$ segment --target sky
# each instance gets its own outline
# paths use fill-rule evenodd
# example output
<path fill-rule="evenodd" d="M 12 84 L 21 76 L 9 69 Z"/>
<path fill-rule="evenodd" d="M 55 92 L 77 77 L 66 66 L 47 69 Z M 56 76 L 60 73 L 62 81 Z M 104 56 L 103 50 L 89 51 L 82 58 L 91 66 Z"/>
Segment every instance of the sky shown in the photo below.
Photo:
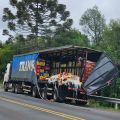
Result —
<path fill-rule="evenodd" d="M 98 7 L 101 12 L 105 17 L 107 24 L 108 24 L 111 19 L 120 19 L 120 0 L 58 0 L 59 2 L 60 3 L 65 4 L 67 8 L 68 11 L 70 11 L 70 17 L 73 19 L 74 23 L 72 27 L 77 29 L 81 30 L 81 28 L 79 24 L 79 21 L 82 15 L 88 8 L 92 8 L 94 5 L 98 6 Z M 2 20 L 3 8 L 7 7 L 11 7 L 9 5 L 9 0 L 0 0 L 0 40 L 2 40 L 4 42 L 7 38 L 2 35 L 2 31 L 5 27 L 6 29 L 6 24 L 2 22 Z"/>

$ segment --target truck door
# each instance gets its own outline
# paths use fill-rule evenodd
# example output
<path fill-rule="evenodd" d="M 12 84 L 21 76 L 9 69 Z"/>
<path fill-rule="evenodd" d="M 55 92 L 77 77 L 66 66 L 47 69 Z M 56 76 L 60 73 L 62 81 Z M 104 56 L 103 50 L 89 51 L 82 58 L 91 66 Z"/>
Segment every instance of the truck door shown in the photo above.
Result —
<path fill-rule="evenodd" d="M 6 82 L 8 82 L 10 77 L 10 75 L 11 63 L 8 63 L 6 67 L 6 70 L 4 75 L 4 79 L 3 83 Z"/>
<path fill-rule="evenodd" d="M 112 59 L 108 58 L 106 54 L 104 52 L 100 57 L 100 58 L 97 63 L 96 66 L 89 77 L 88 78 L 86 82 L 84 83 L 84 87 L 87 92 L 88 96 L 89 95 L 95 92 L 100 89 L 101 89 L 107 85 L 112 81 L 114 81 L 118 74 L 118 70 L 117 68 L 111 60 Z"/>

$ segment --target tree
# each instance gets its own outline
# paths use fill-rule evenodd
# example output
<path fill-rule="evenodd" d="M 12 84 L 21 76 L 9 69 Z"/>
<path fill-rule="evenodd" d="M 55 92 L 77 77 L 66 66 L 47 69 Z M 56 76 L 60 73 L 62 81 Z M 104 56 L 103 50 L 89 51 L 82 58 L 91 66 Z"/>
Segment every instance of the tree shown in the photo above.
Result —
<path fill-rule="evenodd" d="M 21 2 L 17 0 L 10 0 L 10 5 L 14 8 L 16 9 L 16 13 L 15 10 L 12 14 L 12 11 L 8 8 L 4 8 L 3 18 L 3 22 L 7 22 L 8 24 L 8 28 L 10 31 L 14 31 L 14 32 L 26 35 L 33 34 L 36 36 L 38 36 L 50 34 L 61 28 L 68 29 L 69 29 L 72 24 L 72 19 L 69 19 L 69 15 L 70 15 L 69 11 L 66 11 L 66 6 L 62 4 L 58 4 L 58 1 L 56 0 L 22 0 Z M 3 34 L 9 35 L 9 34 L 8 30 L 3 30 Z"/>
<path fill-rule="evenodd" d="M 12 57 L 15 53 L 15 51 L 12 44 L 3 44 L 3 46 L 4 47 L 0 48 L 0 80 L 3 79 L 3 74 L 5 71 L 5 70 L 7 63 L 11 61 L 12 59 Z"/>
<path fill-rule="evenodd" d="M 3 45 L 1 39 L 0 42 L 0 47 L 1 49 Z"/>
<path fill-rule="evenodd" d="M 83 31 L 86 32 L 84 33 L 88 35 L 92 43 L 92 44 L 97 45 L 99 44 L 102 39 L 102 33 L 104 29 L 105 25 L 105 21 L 104 17 L 98 9 L 98 8 L 99 7 L 95 6 L 91 9 L 87 9 L 82 16 L 80 20 L 80 25 L 84 26 L 83 27 Z"/>
<path fill-rule="evenodd" d="M 87 46 L 89 45 L 89 42 L 87 36 L 83 35 L 84 34 L 80 34 L 82 33 L 77 30 L 73 29 L 70 29 L 72 30 L 62 32 L 55 34 L 55 36 L 51 39 L 53 40 L 52 43 L 49 43 L 50 46 L 50 44 L 53 46 L 58 46 L 69 45 L 73 44 L 71 45 Z"/>
<path fill-rule="evenodd" d="M 26 38 L 25 39 L 22 35 L 18 35 L 15 37 L 14 48 L 16 49 L 17 53 L 15 54 L 19 54 L 31 52 L 39 50 L 45 48 L 45 41 L 46 40 L 42 39 L 42 37 L 38 37 L 36 40 L 35 37 L 32 35 L 30 35 Z"/>
<path fill-rule="evenodd" d="M 120 53 L 120 46 L 119 48 L 120 44 L 120 20 L 111 20 L 108 26 L 107 25 L 103 33 L 103 40 L 101 46 L 101 48 L 108 52 L 113 59 L 117 62 L 120 63 L 120 56 L 119 51 Z"/>
<path fill-rule="evenodd" d="M 102 37 L 103 39 L 101 43 L 100 42 L 100 47 L 98 47 L 102 50 L 106 51 L 107 53 L 108 55 L 109 53 L 110 58 L 112 58 L 116 64 L 120 65 L 120 46 L 119 48 L 120 44 L 120 20 L 111 20 L 109 24 L 105 27 Z M 102 90 L 102 95 L 104 96 L 115 97 L 120 98 L 119 91 L 120 93 L 120 78 L 118 78 L 116 82 L 115 80 L 114 84 L 113 82 L 111 86 L 106 88 Z"/>

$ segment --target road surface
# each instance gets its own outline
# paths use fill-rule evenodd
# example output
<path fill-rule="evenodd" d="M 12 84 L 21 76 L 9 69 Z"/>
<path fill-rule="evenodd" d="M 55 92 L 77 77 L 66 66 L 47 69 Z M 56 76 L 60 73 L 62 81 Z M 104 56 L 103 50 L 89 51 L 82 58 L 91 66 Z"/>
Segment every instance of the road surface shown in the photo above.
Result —
<path fill-rule="evenodd" d="M 41 99 L 31 97 L 27 95 L 20 94 L 16 94 L 9 92 L 3 92 L 1 89 L 0 92 L 0 120 L 120 120 L 120 113 L 118 112 L 107 111 L 103 110 L 99 110 L 92 108 L 82 107 L 78 106 L 70 105 L 63 103 L 59 103 L 46 101 Z"/>

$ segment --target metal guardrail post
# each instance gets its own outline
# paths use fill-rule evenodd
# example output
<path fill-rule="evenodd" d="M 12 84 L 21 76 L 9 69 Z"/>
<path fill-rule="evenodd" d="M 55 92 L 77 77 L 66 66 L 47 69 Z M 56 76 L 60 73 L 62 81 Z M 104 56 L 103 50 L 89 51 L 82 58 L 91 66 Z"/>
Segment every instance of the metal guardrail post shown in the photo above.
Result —
<path fill-rule="evenodd" d="M 118 110 L 118 103 L 115 103 L 115 110 Z"/>

